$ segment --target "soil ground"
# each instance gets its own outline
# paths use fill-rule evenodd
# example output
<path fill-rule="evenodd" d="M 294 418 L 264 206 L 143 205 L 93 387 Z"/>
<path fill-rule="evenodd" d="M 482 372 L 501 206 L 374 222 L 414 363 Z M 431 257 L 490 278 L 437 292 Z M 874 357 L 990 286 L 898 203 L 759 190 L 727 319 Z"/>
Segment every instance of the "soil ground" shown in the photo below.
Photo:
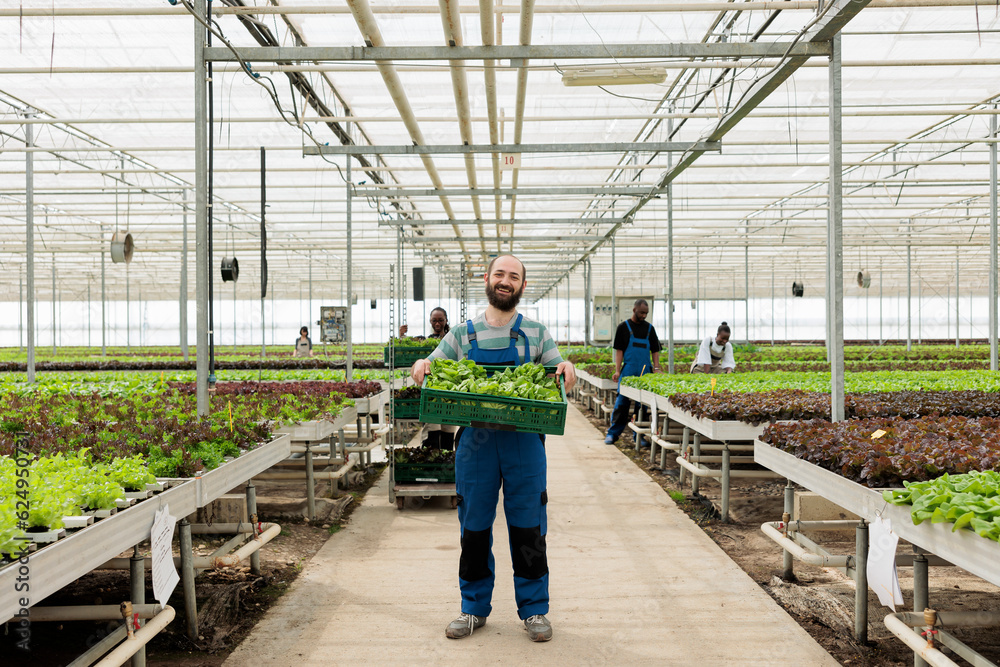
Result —
<path fill-rule="evenodd" d="M 810 566 L 794 561 L 795 582 L 782 582 L 782 550 L 759 529 L 762 523 L 781 520 L 785 480 L 732 479 L 730 486 L 730 524 L 720 521 L 721 487 L 718 481 L 702 477 L 698 495 L 692 495 L 689 476 L 683 484 L 679 483 L 679 467 L 668 454 L 666 468 L 650 464 L 648 447 L 636 452 L 633 440 L 626 434 L 615 445 L 668 492 L 678 505 L 757 583 L 841 664 L 866 667 L 910 667 L 913 663 L 913 652 L 887 630 L 882 620 L 891 610 L 881 605 L 876 595 L 869 590 L 868 643 L 863 645 L 855 640 L 853 631 L 855 586 L 853 580 L 835 569 Z M 929 572 L 929 599 L 931 608 L 950 611 L 1000 610 L 1000 589 L 957 567 L 930 567 Z M 994 663 L 1000 664 L 1000 638 L 995 629 L 954 630 L 953 634 Z M 905 604 L 896 611 L 912 611 L 912 568 L 900 566 L 898 574 Z M 832 554 L 854 554 L 854 540 L 838 542 L 817 537 L 816 541 Z M 580 405 L 581 410 L 596 428 L 606 431 L 606 423 Z M 900 540 L 897 553 L 909 553 L 910 545 Z M 945 648 L 944 652 L 961 664 L 965 664 Z"/>

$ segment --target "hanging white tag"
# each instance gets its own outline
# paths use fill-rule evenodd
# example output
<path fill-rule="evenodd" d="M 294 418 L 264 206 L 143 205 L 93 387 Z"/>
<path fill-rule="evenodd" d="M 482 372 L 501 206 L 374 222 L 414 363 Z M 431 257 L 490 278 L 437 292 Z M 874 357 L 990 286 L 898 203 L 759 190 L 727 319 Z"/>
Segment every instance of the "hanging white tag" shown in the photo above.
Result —
<path fill-rule="evenodd" d="M 881 603 L 895 611 L 897 606 L 904 603 L 898 580 L 895 559 L 899 536 L 892 532 L 890 521 L 877 517 L 869 524 L 869 547 L 866 572 L 869 586 L 878 596 Z"/>
<path fill-rule="evenodd" d="M 151 534 L 152 577 L 154 597 L 160 604 L 165 606 L 179 580 L 172 556 L 172 537 L 176 519 L 170 514 L 168 504 L 155 513 Z"/>

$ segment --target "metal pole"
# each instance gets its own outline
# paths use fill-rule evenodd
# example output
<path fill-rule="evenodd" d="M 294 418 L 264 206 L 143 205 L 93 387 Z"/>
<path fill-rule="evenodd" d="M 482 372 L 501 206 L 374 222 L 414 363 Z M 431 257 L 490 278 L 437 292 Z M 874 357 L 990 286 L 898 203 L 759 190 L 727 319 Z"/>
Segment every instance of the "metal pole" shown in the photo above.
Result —
<path fill-rule="evenodd" d="M 208 318 L 209 296 L 208 283 L 211 259 L 208 255 L 208 201 L 207 124 L 206 120 L 207 104 L 207 76 L 203 50 L 205 46 L 206 32 L 201 23 L 194 21 L 194 36 L 195 56 L 194 60 L 195 140 L 195 193 L 196 255 L 196 348 L 197 412 L 199 416 L 206 416 L 209 412 L 208 378 L 209 374 L 209 322 Z M 189 618 L 188 632 L 193 641 L 197 641 L 197 620 Z M 194 0 L 195 10 L 199 16 L 206 16 L 206 0 Z M 191 585 L 193 589 L 193 571 Z"/>
<path fill-rule="evenodd" d="M 34 281 L 34 248 L 33 215 L 34 204 L 33 197 L 33 152 L 29 150 L 25 153 L 26 183 L 25 210 L 26 215 L 27 289 L 27 379 L 29 383 L 35 382 L 35 323 L 34 300 L 35 296 Z M 33 145 L 33 125 L 28 123 L 25 127 L 25 146 L 30 149 Z M 31 113 L 25 118 L 31 118 Z"/>
<path fill-rule="evenodd" d="M 138 545 L 135 545 L 130 561 L 130 578 L 131 600 L 133 606 L 138 605 L 145 604 L 145 587 L 144 558 L 140 555 Z M 143 645 L 132 657 L 131 667 L 145 667 L 146 661 L 145 646 Z M 145 623 L 139 621 L 140 626 Z"/>
<path fill-rule="evenodd" d="M 246 496 L 248 516 L 249 521 L 255 526 L 258 521 L 257 515 L 256 492 L 252 479 L 248 481 L 246 488 Z M 260 558 L 259 549 L 251 554 L 250 560 L 251 574 L 258 575 L 261 573 L 260 564 Z"/>
<path fill-rule="evenodd" d="M 722 454 L 722 474 L 720 482 L 722 495 L 721 500 L 721 519 L 722 523 L 729 523 L 730 485 L 730 458 L 731 454 L 727 442 L 725 445 Z"/>
<path fill-rule="evenodd" d="M 261 352 L 261 358 L 266 357 L 266 325 L 265 302 L 267 290 L 266 232 L 266 158 L 265 147 L 260 147 L 261 173 L 261 193 L 260 202 L 261 210 L 260 214 L 261 236 Z"/>
<path fill-rule="evenodd" d="M 955 343 L 956 347 L 960 347 L 960 272 L 959 251 L 956 246 L 956 260 L 955 264 L 956 268 L 955 278 L 956 286 L 955 312 L 956 320 Z"/>
<path fill-rule="evenodd" d="M 773 261 L 772 260 L 771 283 L 771 346 L 775 345 L 774 327 L 775 313 L 775 277 Z"/>
<path fill-rule="evenodd" d="M 700 253 L 696 255 L 696 333 L 695 338 L 696 342 L 700 338 L 702 330 L 701 323 L 701 310 L 700 287 Z"/>
<path fill-rule="evenodd" d="M 908 244 L 906 257 L 907 265 L 906 271 L 907 275 L 906 304 L 906 330 L 907 334 L 906 345 L 906 351 L 912 350 L 912 275 L 911 271 L 912 253 L 912 247 Z"/>
<path fill-rule="evenodd" d="M 992 371 L 998 371 L 998 322 L 997 303 L 998 293 L 997 272 L 998 226 L 997 173 L 997 143 L 989 144 L 990 156 L 990 220 L 989 309 L 990 367 Z M 995 139 L 997 135 L 997 119 L 994 113 L 990 118 L 990 136 Z"/>
<path fill-rule="evenodd" d="M 917 322 L 917 343 L 922 345 L 922 280 L 918 280 Z"/>
<path fill-rule="evenodd" d="M 88 296 L 87 323 L 87 331 L 88 335 L 87 337 L 88 349 L 92 344 L 92 280 L 88 277 L 88 288 L 87 292 Z"/>
<path fill-rule="evenodd" d="M 591 334 L 592 296 L 592 289 L 591 274 L 592 272 L 590 259 L 588 259 L 584 267 L 585 293 L 584 301 L 585 335 L 585 344 L 590 345 L 592 339 Z"/>
<path fill-rule="evenodd" d="M 787 513 L 790 520 L 794 517 L 794 488 L 791 481 L 786 479 L 786 485 L 784 489 L 784 512 Z M 784 581 L 789 581 L 793 580 L 794 576 L 793 564 L 794 560 L 791 553 L 787 551 L 783 551 L 783 572 L 782 577 Z"/>
<path fill-rule="evenodd" d="M 866 644 L 868 639 L 868 596 L 867 559 L 869 544 L 869 531 L 868 526 L 863 519 L 856 528 L 855 583 L 855 639 L 862 644 Z"/>
<path fill-rule="evenodd" d="M 612 260 L 612 282 L 611 287 L 612 309 L 611 311 L 612 317 L 611 331 L 612 341 L 618 324 L 617 301 L 616 263 L 616 237 L 612 236 L 611 240 Z"/>
<path fill-rule="evenodd" d="M 106 343 L 106 334 L 107 330 L 106 315 L 106 272 L 105 268 L 106 258 L 106 249 L 104 245 L 103 227 L 101 232 L 102 236 L 100 251 L 101 263 L 101 322 L 102 330 L 101 334 L 102 348 L 102 357 L 106 357 L 107 352 Z"/>
<path fill-rule="evenodd" d="M 316 517 L 315 508 L 315 492 L 313 454 L 310 443 L 308 440 L 305 444 L 305 462 L 307 503 L 308 521 L 315 521 Z M 390 384 L 392 384 L 392 379 L 390 375 Z M 345 461 L 349 455 L 345 454 Z"/>
<path fill-rule="evenodd" d="M 306 321 L 311 323 L 311 319 L 313 311 L 312 294 L 312 272 L 311 249 L 308 255 L 309 266 L 308 273 L 308 306 L 306 316 Z"/>
<path fill-rule="evenodd" d="M 928 607 L 929 603 L 928 578 L 928 560 L 926 556 L 919 547 L 913 546 L 914 553 L 912 566 L 913 570 L 913 608 L 915 612 L 921 613 Z M 913 663 L 914 667 L 927 667 L 927 662 L 921 658 L 915 652 Z"/>
<path fill-rule="evenodd" d="M 57 328 L 57 316 L 56 293 L 56 268 L 55 264 L 56 260 L 54 253 L 52 259 L 51 271 L 52 291 L 51 301 L 52 315 L 52 352 L 55 357 L 57 350 L 57 337 L 58 333 Z"/>
<path fill-rule="evenodd" d="M 831 50 L 829 63 L 830 113 L 830 164 L 829 221 L 830 231 L 828 284 L 833 288 L 829 294 L 831 319 L 830 336 L 831 388 L 831 421 L 841 421 L 845 417 L 843 328 L 844 324 L 843 297 L 843 255 L 842 118 L 841 39 L 839 34 L 830 40 Z"/>
<path fill-rule="evenodd" d="M 198 642 L 198 619 L 197 604 L 194 577 L 195 579 L 191 532 L 191 526 L 186 517 L 179 521 L 179 529 L 181 569 L 181 576 L 185 609 L 187 636 L 194 642 Z M 194 0 L 204 7 L 205 0 Z M 202 354 L 199 347 L 199 356 Z"/>
<path fill-rule="evenodd" d="M 674 344 L 674 253 L 672 180 L 666 187 L 667 209 L 667 223 L 668 251 L 667 260 L 668 266 L 667 277 L 668 281 L 667 296 L 668 364 L 668 373 L 672 375 L 675 371 Z M 668 118 L 668 136 L 672 136 L 673 130 L 673 118 Z M 672 154 L 668 153 L 667 158 L 668 171 L 672 165 Z M 672 113 L 675 105 L 671 104 L 670 109 Z"/>
<path fill-rule="evenodd" d="M 748 345 L 751 338 L 750 332 L 749 305 L 749 283 L 748 260 L 748 245 L 745 245 L 745 260 L 744 264 L 745 274 L 745 317 L 746 339 Z"/>
<path fill-rule="evenodd" d="M 128 266 L 126 266 L 126 342 L 127 353 L 131 351 L 130 346 L 130 317 L 131 313 L 130 302 L 130 274 L 128 270 Z"/>
<path fill-rule="evenodd" d="M 24 345 L 24 334 L 23 330 L 24 326 L 23 318 L 24 312 L 24 275 L 19 271 L 19 288 L 18 329 L 19 334 L 18 341 L 18 346 L 21 347 Z"/>
<path fill-rule="evenodd" d="M 883 339 L 882 335 L 883 331 L 883 275 L 881 266 L 880 265 L 879 276 L 879 342 L 882 343 Z"/>
<path fill-rule="evenodd" d="M 180 345 L 184 361 L 189 361 L 188 328 L 188 211 L 187 202 L 190 190 L 182 189 L 182 242 L 180 274 L 179 307 L 179 325 Z"/>
<path fill-rule="evenodd" d="M 346 164 L 346 262 L 347 284 L 347 303 L 345 323 L 346 327 L 346 363 L 345 378 L 347 382 L 352 381 L 353 367 L 353 342 L 352 321 L 353 299 L 353 275 L 352 238 L 352 194 L 351 171 L 351 158 L 347 155 Z M 350 130 L 349 122 L 346 127 L 349 134 Z"/>

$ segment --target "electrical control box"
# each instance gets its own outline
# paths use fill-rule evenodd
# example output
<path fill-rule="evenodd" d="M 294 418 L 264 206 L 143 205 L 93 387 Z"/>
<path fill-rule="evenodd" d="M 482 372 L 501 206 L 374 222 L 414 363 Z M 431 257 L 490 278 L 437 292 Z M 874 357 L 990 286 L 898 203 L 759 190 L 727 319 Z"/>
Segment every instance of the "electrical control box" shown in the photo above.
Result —
<path fill-rule="evenodd" d="M 347 307 L 343 306 L 325 306 L 320 308 L 321 342 L 332 343 L 345 342 L 347 338 L 346 321 Z"/>
<path fill-rule="evenodd" d="M 623 296 L 617 297 L 618 306 L 617 317 L 612 311 L 613 302 L 611 296 L 594 296 L 593 301 L 593 323 L 594 327 L 593 338 L 594 342 L 612 342 L 616 330 L 619 323 L 631 317 L 633 305 L 637 299 L 642 298 L 648 302 L 650 309 L 646 322 L 652 322 L 655 299 L 651 296 Z"/>

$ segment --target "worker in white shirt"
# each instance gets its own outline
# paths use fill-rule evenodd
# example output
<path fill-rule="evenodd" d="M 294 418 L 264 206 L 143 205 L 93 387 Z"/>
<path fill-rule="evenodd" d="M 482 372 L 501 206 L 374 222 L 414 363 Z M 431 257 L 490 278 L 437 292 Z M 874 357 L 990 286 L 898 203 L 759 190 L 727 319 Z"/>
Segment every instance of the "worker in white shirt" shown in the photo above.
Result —
<path fill-rule="evenodd" d="M 735 365 L 732 345 L 729 341 L 731 331 L 727 323 L 723 321 L 717 331 L 716 337 L 709 336 L 705 338 L 690 369 L 690 373 L 710 373 L 715 374 L 730 373 L 734 371 Z"/>

